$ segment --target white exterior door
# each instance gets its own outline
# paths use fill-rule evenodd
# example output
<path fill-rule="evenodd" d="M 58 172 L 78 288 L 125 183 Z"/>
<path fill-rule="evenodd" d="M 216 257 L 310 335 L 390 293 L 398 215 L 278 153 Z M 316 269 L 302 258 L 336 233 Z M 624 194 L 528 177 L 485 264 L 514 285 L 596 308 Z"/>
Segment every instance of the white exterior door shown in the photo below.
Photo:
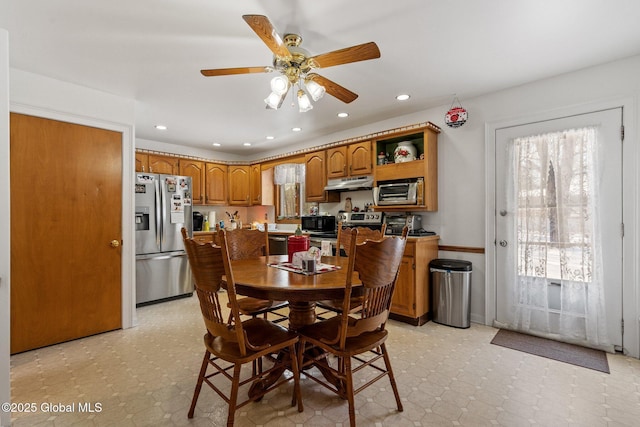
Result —
<path fill-rule="evenodd" d="M 523 189 L 514 188 L 516 181 L 509 171 L 509 157 L 513 155 L 508 148 L 510 142 L 517 138 L 592 126 L 597 127 L 597 143 L 601 146 L 599 168 L 600 219 L 599 224 L 602 237 L 602 244 L 606 326 L 610 343 L 621 349 L 623 341 L 621 324 L 622 316 L 622 144 L 621 132 L 622 120 L 622 108 L 615 108 L 596 112 L 523 125 L 501 128 L 496 131 L 495 165 L 496 201 L 495 212 L 496 248 L 496 321 L 497 325 L 509 323 L 510 315 L 516 303 L 515 285 L 512 279 L 514 271 L 518 271 L 519 264 L 517 230 L 527 218 L 522 216 L 522 211 L 518 216 L 516 206 L 510 206 L 507 195 L 509 191 L 513 194 Z M 558 304 L 559 285 L 548 272 L 548 303 L 550 309 Z"/>

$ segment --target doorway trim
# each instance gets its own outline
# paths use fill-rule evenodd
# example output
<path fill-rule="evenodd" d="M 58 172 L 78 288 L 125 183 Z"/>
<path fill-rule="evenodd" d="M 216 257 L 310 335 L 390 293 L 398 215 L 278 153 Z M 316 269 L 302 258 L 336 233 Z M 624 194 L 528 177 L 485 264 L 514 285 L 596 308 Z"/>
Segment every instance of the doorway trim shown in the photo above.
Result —
<path fill-rule="evenodd" d="M 629 97 L 591 102 L 489 122 L 485 123 L 485 291 L 485 325 L 492 325 L 496 317 L 496 250 L 495 205 L 496 201 L 495 186 L 495 165 L 496 133 L 498 129 L 529 124 L 601 110 L 621 107 L 623 111 L 623 124 L 625 128 L 625 135 L 623 143 L 623 205 L 622 210 L 625 232 L 623 242 L 623 264 L 622 269 L 623 291 L 623 309 L 625 354 L 640 358 L 640 332 L 638 315 L 640 304 L 640 290 L 637 286 L 639 273 L 635 265 L 638 258 L 638 243 L 640 239 L 638 223 L 638 190 L 640 186 L 640 174 L 636 173 L 636 165 L 640 165 L 639 152 L 637 148 L 636 113 L 636 99 Z"/>
<path fill-rule="evenodd" d="M 121 303 L 122 313 L 122 328 L 126 329 L 137 325 L 135 302 L 135 265 L 133 220 L 134 216 L 134 193 L 130 190 L 133 186 L 134 169 L 135 165 L 134 150 L 134 129 L 132 125 L 113 122 L 75 114 L 18 103 L 10 102 L 10 112 L 34 116 L 93 127 L 120 132 L 122 136 L 122 236 L 121 281 L 122 299 Z"/>

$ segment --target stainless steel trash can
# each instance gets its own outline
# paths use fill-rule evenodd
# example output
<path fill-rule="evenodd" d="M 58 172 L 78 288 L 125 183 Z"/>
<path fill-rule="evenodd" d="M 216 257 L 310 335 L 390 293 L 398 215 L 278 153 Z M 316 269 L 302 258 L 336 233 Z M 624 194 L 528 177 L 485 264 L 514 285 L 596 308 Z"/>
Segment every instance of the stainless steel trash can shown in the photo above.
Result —
<path fill-rule="evenodd" d="M 447 259 L 436 259 L 431 261 L 429 265 L 431 277 L 431 302 L 434 322 L 450 326 L 461 328 L 466 328 L 470 327 L 470 291 L 472 267 L 472 263 L 468 261 Z"/>

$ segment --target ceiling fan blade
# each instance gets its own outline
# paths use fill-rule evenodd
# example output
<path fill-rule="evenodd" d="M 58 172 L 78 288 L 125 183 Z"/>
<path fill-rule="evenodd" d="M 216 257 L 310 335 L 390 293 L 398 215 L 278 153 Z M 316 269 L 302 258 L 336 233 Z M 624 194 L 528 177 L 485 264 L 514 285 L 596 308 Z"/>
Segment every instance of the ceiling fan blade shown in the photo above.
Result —
<path fill-rule="evenodd" d="M 355 100 L 358 96 L 357 94 L 324 77 L 312 72 L 313 80 L 324 87 L 327 93 L 346 103 L 349 103 Z"/>
<path fill-rule="evenodd" d="M 313 67 L 320 68 L 324 68 L 349 63 L 361 61 L 378 58 L 380 57 L 380 52 L 378 47 L 374 41 L 338 50 L 318 55 L 309 59 Z"/>
<path fill-rule="evenodd" d="M 233 75 L 240 74 L 265 73 L 273 71 L 273 68 L 268 66 L 263 66 L 261 67 L 239 67 L 235 68 L 213 69 L 209 69 L 201 70 L 202 75 L 209 77 L 212 76 Z"/>
<path fill-rule="evenodd" d="M 291 60 L 291 55 L 278 32 L 266 16 L 260 15 L 243 15 L 243 18 L 247 23 L 262 40 L 267 46 L 278 58 L 286 60 Z"/>

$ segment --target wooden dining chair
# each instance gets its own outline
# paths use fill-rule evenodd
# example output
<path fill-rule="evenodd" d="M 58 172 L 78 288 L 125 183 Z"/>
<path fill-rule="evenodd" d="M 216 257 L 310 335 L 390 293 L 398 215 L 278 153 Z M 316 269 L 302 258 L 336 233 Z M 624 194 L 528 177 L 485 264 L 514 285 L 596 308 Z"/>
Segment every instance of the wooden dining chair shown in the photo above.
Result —
<path fill-rule="evenodd" d="M 368 241 L 359 245 L 352 245 L 349 252 L 350 259 L 346 276 L 345 293 L 342 313 L 332 318 L 303 327 L 299 332 L 300 336 L 299 350 L 300 370 L 316 366 L 319 370 L 306 369 L 305 375 L 348 401 L 350 425 L 355 427 L 354 395 L 361 391 L 386 375 L 391 383 L 398 411 L 403 410 L 385 342 L 389 334 L 385 327 L 389 313 L 391 301 L 406 243 L 406 237 L 389 237 L 380 241 Z M 357 313 L 349 313 L 352 290 L 352 276 L 354 271 L 358 273 L 363 289 L 362 309 Z M 355 389 L 353 374 L 367 367 L 373 368 L 379 374 Z M 331 359 L 328 355 L 335 355 L 338 363 L 328 363 Z M 320 376 L 316 373 L 321 372 L 331 379 Z M 352 233 L 353 240 L 356 233 L 355 229 Z M 379 362 L 380 358 L 384 363 L 383 367 Z"/>
<path fill-rule="evenodd" d="M 265 231 L 246 229 L 225 230 L 229 252 L 231 260 L 235 260 L 257 258 L 261 256 L 269 256 L 269 240 L 267 224 L 265 224 Z M 250 297 L 238 298 L 238 306 L 241 314 L 248 316 L 255 317 L 262 314 L 266 319 L 269 312 L 279 317 L 274 322 L 281 322 L 288 319 L 287 315 L 278 312 L 276 311 L 287 307 L 288 303 L 285 301 L 279 301 L 267 300 Z M 220 232 L 221 228 L 216 223 L 216 236 L 221 236 Z M 229 319 L 231 323 L 232 317 L 230 312 Z"/>
<path fill-rule="evenodd" d="M 235 289 L 235 283 L 226 240 L 222 231 L 219 240 L 220 246 L 216 246 L 211 243 L 201 243 L 187 237 L 184 240 L 189 262 L 195 281 L 196 291 L 207 332 L 204 336 L 205 352 L 188 415 L 192 419 L 203 382 L 209 386 L 228 403 L 227 426 L 233 426 L 235 413 L 237 409 L 253 401 L 259 400 L 267 393 L 291 380 L 295 383 L 291 406 L 297 405 L 299 413 L 303 411 L 300 389 L 300 378 L 296 354 L 297 334 L 264 318 L 254 317 L 241 322 Z M 231 325 L 223 317 L 221 303 L 218 296 L 224 274 L 226 277 L 227 291 L 234 321 Z M 275 363 L 270 369 L 254 372 L 248 377 L 242 370 L 243 365 L 254 362 L 268 356 Z M 284 364 L 290 363 L 291 377 L 283 376 L 270 385 L 261 381 L 272 372 L 283 369 Z M 251 397 L 238 403 L 239 388 L 253 383 Z M 230 390 L 217 380 L 225 378 L 231 382 Z M 290 358 L 278 358 L 273 356 L 282 352 L 289 353 Z"/>
<path fill-rule="evenodd" d="M 336 255 L 339 256 L 341 246 L 347 255 L 353 243 L 360 244 L 370 240 L 377 241 L 385 238 L 386 224 L 383 223 L 380 230 L 376 230 L 366 227 L 354 227 L 358 231 L 354 238 L 351 233 L 352 228 L 348 227 L 343 227 L 340 221 L 337 230 L 337 240 Z M 317 306 L 325 310 L 318 313 L 317 316 L 322 319 L 329 313 L 342 313 L 342 300 L 323 300 L 316 303 Z M 350 307 L 350 311 L 357 311 L 361 306 L 361 297 L 353 297 Z"/>
<path fill-rule="evenodd" d="M 336 257 L 341 255 L 340 248 L 343 248 L 345 254 L 348 254 L 352 243 L 351 233 L 352 227 L 343 227 L 342 222 L 340 222 L 337 227 Z M 354 227 L 359 231 L 355 240 L 357 244 L 362 243 L 368 240 L 379 240 L 384 238 L 387 224 L 384 222 L 379 230 L 375 230 L 368 227 Z"/>

